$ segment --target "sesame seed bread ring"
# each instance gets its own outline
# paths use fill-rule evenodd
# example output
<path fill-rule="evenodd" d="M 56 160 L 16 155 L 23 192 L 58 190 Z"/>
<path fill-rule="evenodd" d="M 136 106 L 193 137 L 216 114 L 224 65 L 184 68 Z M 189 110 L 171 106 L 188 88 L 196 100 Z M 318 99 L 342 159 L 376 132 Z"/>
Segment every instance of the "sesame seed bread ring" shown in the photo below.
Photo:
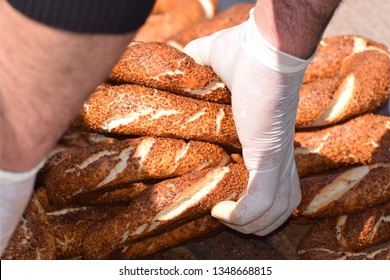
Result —
<path fill-rule="evenodd" d="M 361 52 L 370 51 L 377 51 L 388 55 L 388 51 L 385 45 L 357 35 L 344 35 L 340 36 L 334 36 L 322 39 L 318 46 L 315 57 L 306 70 L 304 78 L 304 83 L 305 83 L 326 78 L 330 78 L 337 75 L 345 61 L 349 59 L 354 55 Z"/>
<path fill-rule="evenodd" d="M 158 13 L 151 14 L 143 25 L 137 31 L 133 39 L 136 41 L 150 42 L 151 41 L 163 41 L 167 38 L 203 19 L 213 17 L 217 10 L 217 1 L 213 0 L 187 0 L 185 1 L 173 1 L 174 3 L 169 4 Z M 160 9 L 157 5 L 156 9 Z M 155 4 L 159 5 L 159 3 Z"/>
<path fill-rule="evenodd" d="M 105 144 L 90 146 L 68 155 L 47 174 L 45 183 L 48 197 L 52 204 L 67 204 L 79 200 L 92 193 L 101 192 L 114 188 L 119 184 L 137 182 L 148 179 L 159 179 L 176 177 L 192 171 L 220 165 L 225 166 L 230 159 L 221 147 L 210 143 L 194 141 L 186 142 L 178 139 L 147 137 L 129 139 L 116 142 L 112 144 Z"/>
<path fill-rule="evenodd" d="M 301 190 L 302 194 L 302 200 L 294 215 L 309 218 L 320 218 L 333 217 L 353 213 L 390 201 L 390 157 L 387 163 L 380 163 L 355 167 L 340 172 L 336 172 L 308 177 L 300 179 Z"/>
<path fill-rule="evenodd" d="M 126 252 L 126 246 L 142 238 L 168 231 L 195 218 L 209 214 L 213 206 L 223 200 L 237 200 L 247 185 L 248 173 L 244 165 L 240 164 L 231 164 L 223 167 L 216 167 L 187 174 L 173 179 L 169 179 L 154 185 L 144 191 L 130 203 L 127 209 L 113 218 L 96 223 L 89 228 L 84 237 L 83 244 L 83 258 L 88 259 L 108 259 L 118 251 Z"/>
<path fill-rule="evenodd" d="M 218 31 L 229 28 L 242 23 L 249 18 L 249 10 L 255 6 L 253 4 L 245 3 L 240 3 L 234 5 L 222 12 L 215 15 L 214 17 L 205 19 L 198 22 L 170 37 L 165 40 L 166 43 L 182 51 L 186 45 L 191 41 L 195 39 L 210 35 Z"/>
<path fill-rule="evenodd" d="M 2 260 L 10 259 L 17 260 L 48 260 L 56 258 L 56 243 L 52 228 L 37 195 L 34 193 L 28 204 L 14 233 L 10 240 L 6 249 L 1 257 Z"/>
<path fill-rule="evenodd" d="M 203 101 L 181 96 L 155 89 L 132 84 L 125 84 L 117 86 L 100 86 L 89 98 L 74 123 L 75 126 L 84 131 L 97 133 L 105 135 L 125 136 L 144 135 L 153 135 L 159 137 L 167 137 L 203 141 L 220 144 L 238 150 L 241 146 L 237 134 L 230 104 L 226 105 Z"/>
<path fill-rule="evenodd" d="M 79 258 L 81 255 L 82 239 L 86 230 L 94 223 L 103 219 L 111 217 L 118 214 L 126 208 L 125 206 L 117 205 L 111 206 L 86 206 L 66 208 L 48 212 L 46 214 L 52 227 L 56 241 L 57 253 L 57 259 L 66 259 Z"/>
<path fill-rule="evenodd" d="M 390 204 L 388 203 L 383 205 L 350 215 L 344 215 L 339 217 L 326 219 L 311 228 L 298 246 L 297 251 L 300 259 L 323 260 L 341 259 L 352 260 L 390 260 Z"/>
<path fill-rule="evenodd" d="M 213 71 L 210 67 L 197 64 L 191 57 L 173 47 L 161 42 L 150 42 L 148 43 L 134 42 L 129 45 L 127 49 L 110 73 L 110 80 L 115 83 L 132 83 L 146 86 L 167 91 L 174 93 L 199 99 L 209 101 L 228 104 L 231 100 L 231 95 L 226 86 Z"/>
<path fill-rule="evenodd" d="M 184 243 L 217 233 L 224 228 L 224 225 L 210 215 L 205 215 L 205 216 L 192 220 L 177 227 L 152 236 L 148 238 L 137 241 L 126 246 L 123 250 L 117 251 L 117 255 L 113 256 L 114 259 L 141 259 L 163 250 L 166 249 L 178 246 Z"/>
<path fill-rule="evenodd" d="M 367 114 L 355 118 L 347 122 L 322 129 L 313 131 L 296 132 L 294 137 L 295 147 L 294 151 L 296 164 L 299 176 L 304 177 L 339 168 L 346 166 L 357 165 L 363 165 L 383 161 L 387 162 L 389 158 L 390 140 L 390 117 L 372 114 Z"/>
<path fill-rule="evenodd" d="M 341 122 L 366 113 L 373 113 L 386 103 L 390 92 L 390 55 L 381 49 L 376 49 L 370 48 L 370 49 L 356 53 L 344 60 L 338 72 L 338 74 L 330 78 L 324 78 L 303 84 L 300 91 L 300 99 L 298 105 L 296 124 L 297 128 L 326 126 Z"/>

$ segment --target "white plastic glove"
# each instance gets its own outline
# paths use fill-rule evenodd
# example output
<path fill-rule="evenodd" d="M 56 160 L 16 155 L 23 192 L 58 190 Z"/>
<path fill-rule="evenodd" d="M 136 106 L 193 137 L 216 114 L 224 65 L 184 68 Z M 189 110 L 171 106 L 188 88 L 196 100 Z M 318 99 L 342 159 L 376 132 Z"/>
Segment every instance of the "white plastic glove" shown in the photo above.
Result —
<path fill-rule="evenodd" d="M 251 10 L 249 20 L 239 25 L 216 33 L 210 36 L 192 41 L 185 47 L 184 52 L 193 57 L 197 63 L 211 66 L 216 73 L 225 83 L 232 93 L 232 109 L 237 131 L 243 150 L 243 156 L 246 166 L 249 171 L 249 181 L 245 192 L 238 202 L 224 201 L 216 205 L 212 210 L 212 215 L 220 220 L 228 226 L 243 233 L 252 233 L 262 236 L 271 232 L 283 224 L 299 204 L 301 199 L 300 187 L 294 159 L 293 143 L 298 95 L 305 71 L 311 59 L 303 60 L 279 51 L 264 39 L 257 27 Z"/>
<path fill-rule="evenodd" d="M 44 163 L 43 161 L 37 166 L 30 171 L 18 173 L 0 170 L 0 251 L 0 256 L 2 255 L 20 220 L 29 200 L 30 199 L 37 173 Z"/>

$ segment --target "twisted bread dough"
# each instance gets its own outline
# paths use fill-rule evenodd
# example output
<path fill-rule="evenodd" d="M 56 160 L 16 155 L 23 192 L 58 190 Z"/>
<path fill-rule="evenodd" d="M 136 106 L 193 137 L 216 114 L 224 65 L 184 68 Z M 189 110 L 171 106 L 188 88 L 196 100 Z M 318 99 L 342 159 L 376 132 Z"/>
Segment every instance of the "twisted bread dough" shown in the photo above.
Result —
<path fill-rule="evenodd" d="M 120 135 L 118 136 L 150 135 L 203 141 L 220 144 L 235 149 L 241 149 L 232 114 L 231 106 L 197 100 L 150 88 L 129 84 L 124 84 L 117 86 L 101 86 L 93 93 L 85 104 L 74 124 L 81 130 L 103 134 Z"/>
<path fill-rule="evenodd" d="M 210 35 L 218 31 L 229 28 L 242 23 L 249 18 L 249 10 L 255 6 L 253 4 L 245 3 L 239 3 L 232 6 L 226 10 L 213 16 L 213 17 L 202 20 L 194 24 L 166 39 L 165 42 L 170 45 L 180 50 L 181 50 L 191 41 L 195 39 Z"/>
<path fill-rule="evenodd" d="M 321 218 L 339 216 L 356 212 L 390 201 L 390 157 L 387 163 L 381 163 L 350 168 L 350 169 L 341 172 L 337 172 L 324 175 L 320 175 L 304 178 L 300 180 L 302 195 L 302 201 L 294 215 L 310 218 Z"/>
<path fill-rule="evenodd" d="M 116 83 L 133 83 L 167 91 L 203 100 L 221 103 L 230 103 L 231 94 L 223 82 L 217 76 L 210 67 L 203 66 L 198 64 L 189 56 L 173 47 L 161 42 L 150 42 L 148 43 L 132 42 L 110 73 L 110 80 Z"/>
<path fill-rule="evenodd" d="M 140 259 L 165 249 L 171 248 L 198 238 L 202 238 L 209 235 L 214 234 L 223 229 L 224 225 L 210 215 L 206 215 L 202 217 L 197 218 L 177 227 L 154 236 L 131 243 L 113 257 L 116 259 Z"/>
<path fill-rule="evenodd" d="M 152 186 L 140 194 L 129 206 L 125 211 L 111 219 L 96 223 L 88 229 L 83 242 L 83 257 L 87 259 L 107 259 L 121 251 L 126 252 L 127 246 L 139 239 L 164 232 L 196 218 L 210 213 L 212 207 L 220 201 L 228 199 L 236 200 L 247 185 L 248 173 L 244 165 L 240 164 L 231 164 L 224 167 L 217 167 L 190 173 L 177 178 L 167 180 Z"/>
<path fill-rule="evenodd" d="M 338 74 L 330 78 L 325 78 L 301 85 L 300 98 L 298 105 L 296 124 L 296 128 L 311 127 L 319 127 L 339 123 L 342 121 L 367 113 L 374 112 L 387 102 L 390 91 L 390 55 L 381 49 L 371 49 L 363 51 L 350 56 L 344 60 L 339 70 Z"/>
<path fill-rule="evenodd" d="M 335 36 L 323 39 L 318 46 L 315 58 L 313 60 L 309 65 L 305 73 L 304 79 L 304 83 L 310 82 L 326 78 L 330 78 L 338 74 L 344 63 L 358 53 L 368 51 L 373 51 L 382 53 L 388 56 L 387 49 L 385 45 L 379 43 L 357 35 L 345 35 L 341 36 Z"/>
<path fill-rule="evenodd" d="M 308 232 L 297 248 L 297 252 L 301 259 L 376 259 L 389 260 L 390 258 L 390 220 L 390 204 L 388 203 L 383 205 L 350 215 L 344 215 L 339 217 L 327 219 L 313 226 Z"/>
<path fill-rule="evenodd" d="M 50 202 L 59 204 L 78 201 L 92 193 L 101 192 L 114 188 L 119 184 L 137 182 L 147 179 L 176 177 L 194 170 L 201 170 L 205 168 L 219 165 L 224 166 L 229 160 L 228 156 L 220 147 L 210 143 L 191 141 L 187 143 L 182 140 L 165 138 L 144 137 L 119 141 L 113 144 L 94 145 L 67 156 L 52 170 L 47 174 L 45 183 Z"/>
<path fill-rule="evenodd" d="M 57 252 L 56 257 L 58 259 L 66 259 L 79 258 L 81 255 L 82 239 L 86 230 L 94 223 L 103 219 L 112 217 L 118 214 L 126 208 L 125 206 L 117 205 L 111 206 L 83 206 L 75 208 L 67 208 L 49 212 L 46 213 L 55 236 Z"/>
<path fill-rule="evenodd" d="M 297 132 L 294 139 L 295 143 L 295 159 L 299 176 L 303 177 L 346 166 L 355 165 L 359 164 L 363 165 L 375 162 L 388 161 L 389 157 L 390 139 L 390 117 L 371 114 L 367 114 L 355 118 L 345 123 L 319 130 L 304 132 Z"/>
<path fill-rule="evenodd" d="M 33 260 L 47 260 L 56 258 L 56 243 L 53 230 L 45 213 L 45 211 L 40 202 L 38 193 L 34 193 L 26 209 L 25 210 L 20 222 L 8 244 L 8 245 L 1 258 L 4 259 Z"/>

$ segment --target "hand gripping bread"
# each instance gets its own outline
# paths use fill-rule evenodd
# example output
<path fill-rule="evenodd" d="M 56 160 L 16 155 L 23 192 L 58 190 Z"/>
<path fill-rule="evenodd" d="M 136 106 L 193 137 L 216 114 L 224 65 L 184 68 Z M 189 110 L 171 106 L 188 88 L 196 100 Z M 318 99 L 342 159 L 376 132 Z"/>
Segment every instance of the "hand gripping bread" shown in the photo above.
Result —
<path fill-rule="evenodd" d="M 297 128 L 326 126 L 341 122 L 363 114 L 374 112 L 385 104 L 390 92 L 390 55 L 379 48 L 378 50 L 370 50 L 357 53 L 345 60 L 339 70 L 338 74 L 330 78 L 325 78 L 308 83 L 303 84 L 300 91 L 300 96 L 297 113 L 296 124 Z"/>
<path fill-rule="evenodd" d="M 162 42 L 150 42 L 146 43 L 136 42 L 132 42 L 112 70 L 109 77 L 114 83 L 133 83 L 167 91 L 174 93 L 199 99 L 221 103 L 230 103 L 231 95 L 229 91 L 225 85 L 210 67 L 197 64 L 192 58 L 181 51 Z"/>
<path fill-rule="evenodd" d="M 151 14 L 147 19 L 143 26 L 139 28 L 135 35 L 134 40 L 141 41 L 162 41 L 178 32 L 207 17 L 211 17 L 215 14 L 217 1 L 213 0 L 187 0 L 185 1 L 176 1 L 169 6 L 165 8 L 165 12 Z"/>
<path fill-rule="evenodd" d="M 90 227 L 85 235 L 83 243 L 83 257 L 87 259 L 107 259 L 121 251 L 125 252 L 128 245 L 133 243 L 138 239 L 161 233 L 209 213 L 214 205 L 223 200 L 236 200 L 241 194 L 247 185 L 248 173 L 244 165 L 240 164 L 232 164 L 222 167 L 216 167 L 187 174 L 180 177 L 163 181 L 152 186 L 143 192 L 128 206 L 127 210 L 111 219 L 96 223 Z"/>
<path fill-rule="evenodd" d="M 118 259 L 139 259 L 144 258 L 160 251 L 180 245 L 184 243 L 208 236 L 216 233 L 223 229 L 224 225 L 210 215 L 209 214 L 190 221 L 170 230 L 161 233 L 135 242 L 128 245 L 123 250 L 118 252 L 113 258 Z"/>
<path fill-rule="evenodd" d="M 82 239 L 85 232 L 92 224 L 103 219 L 111 217 L 118 214 L 126 208 L 125 206 L 116 205 L 112 206 L 86 206 L 67 208 L 49 212 L 46 213 L 54 234 L 56 242 L 57 254 L 56 259 L 66 259 L 79 258 L 81 254 Z"/>
<path fill-rule="evenodd" d="M 388 203 L 383 205 L 350 215 L 344 215 L 339 217 L 326 219 L 312 227 L 297 248 L 297 252 L 301 259 L 375 259 L 390 260 L 390 204 Z"/>
<path fill-rule="evenodd" d="M 93 93 L 85 104 L 74 124 L 82 130 L 107 135 L 125 136 L 140 135 L 152 135 L 160 137 L 168 137 L 203 141 L 220 144 L 224 146 L 240 150 L 240 146 L 230 104 L 226 105 L 197 100 L 150 88 L 131 84 L 124 84 L 117 86 L 101 86 Z"/>
<path fill-rule="evenodd" d="M 175 177 L 195 170 L 199 170 L 213 166 L 224 165 L 229 161 L 229 157 L 219 146 L 209 143 L 194 141 L 186 142 L 182 140 L 166 138 L 148 137 L 144 137 L 124 140 L 109 144 L 94 145 L 69 155 L 58 164 L 46 177 L 46 183 L 47 193 L 50 201 L 57 204 L 73 202 L 92 193 L 103 192 L 119 184 L 137 182 L 147 179 L 168 178 Z"/>
<path fill-rule="evenodd" d="M 302 199 L 301 203 L 295 212 L 295 216 L 302 216 L 308 218 L 321 218 L 339 216 L 356 212 L 390 201 L 390 157 L 387 163 L 381 163 L 350 168 L 343 171 L 303 178 L 300 181 L 302 195 Z"/>
<path fill-rule="evenodd" d="M 388 55 L 387 49 L 385 45 L 379 43 L 357 35 L 344 35 L 342 36 L 335 36 L 323 39 L 318 46 L 315 57 L 306 70 L 304 78 L 304 83 L 306 83 L 326 78 L 330 78 L 338 74 L 344 63 L 354 56 L 356 54 L 367 51 L 371 51 L 380 52 Z M 371 62 L 375 64 L 375 61 Z"/>
<path fill-rule="evenodd" d="M 390 138 L 390 117 L 372 114 L 367 114 L 355 118 L 347 122 L 320 130 L 304 132 L 297 132 L 295 135 L 295 159 L 299 176 L 303 177 L 350 165 L 363 165 L 375 162 L 385 161 L 389 158 Z"/>
<path fill-rule="evenodd" d="M 242 23 L 249 18 L 249 10 L 255 6 L 253 4 L 245 3 L 240 3 L 234 5 L 210 18 L 204 19 L 177 33 L 170 37 L 165 40 L 166 43 L 181 50 L 191 41 L 202 37 L 210 35 L 218 31 L 232 27 Z"/>
<path fill-rule="evenodd" d="M 2 256 L 1 259 L 28 260 L 48 260 L 56 258 L 56 244 L 54 234 L 45 211 L 40 202 L 38 196 L 34 193 L 25 210 L 19 224 Z"/>

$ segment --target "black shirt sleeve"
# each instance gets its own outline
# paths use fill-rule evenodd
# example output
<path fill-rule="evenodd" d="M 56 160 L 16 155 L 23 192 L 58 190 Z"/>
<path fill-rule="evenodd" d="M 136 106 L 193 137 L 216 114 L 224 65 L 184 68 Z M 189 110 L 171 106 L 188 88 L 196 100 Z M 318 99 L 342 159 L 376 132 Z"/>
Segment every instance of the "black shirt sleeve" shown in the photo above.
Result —
<path fill-rule="evenodd" d="M 121 34 L 133 31 L 140 27 L 145 21 L 150 12 L 156 0 L 8 0 L 10 4 L 17 10 L 30 18 L 47 25 L 79 33 Z"/>

